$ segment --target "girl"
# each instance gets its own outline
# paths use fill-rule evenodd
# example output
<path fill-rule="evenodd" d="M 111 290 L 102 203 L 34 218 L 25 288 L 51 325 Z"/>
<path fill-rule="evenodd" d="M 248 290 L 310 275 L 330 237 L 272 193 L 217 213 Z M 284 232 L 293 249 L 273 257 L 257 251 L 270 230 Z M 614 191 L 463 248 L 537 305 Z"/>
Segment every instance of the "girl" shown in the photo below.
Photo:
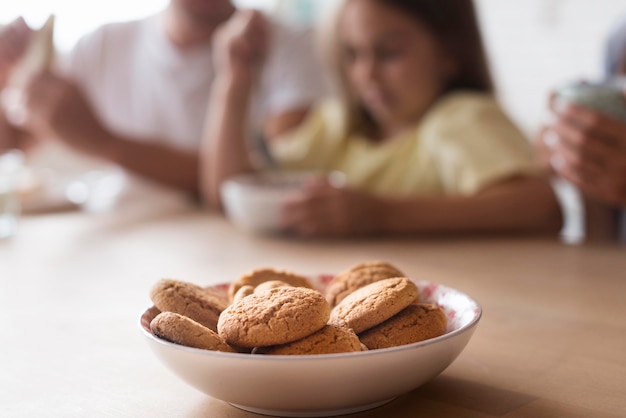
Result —
<path fill-rule="evenodd" d="M 335 68 L 341 97 L 321 104 L 303 120 L 284 120 L 265 131 L 272 154 L 282 169 L 340 171 L 347 175 L 347 187 L 335 188 L 325 182 L 316 182 L 291 199 L 283 211 L 285 229 L 301 236 L 344 236 L 362 234 L 394 234 L 439 232 L 558 231 L 562 222 L 559 207 L 548 180 L 539 176 L 529 143 L 496 104 L 472 0 L 345 0 L 339 10 L 329 50 Z M 222 103 L 222 119 L 212 119 L 203 157 L 205 197 L 219 206 L 219 185 L 230 176 L 255 169 L 245 150 L 242 120 L 263 49 L 256 40 L 253 26 L 245 23 L 221 33 L 218 64 L 229 68 L 229 77 L 222 79 L 212 98 Z"/>

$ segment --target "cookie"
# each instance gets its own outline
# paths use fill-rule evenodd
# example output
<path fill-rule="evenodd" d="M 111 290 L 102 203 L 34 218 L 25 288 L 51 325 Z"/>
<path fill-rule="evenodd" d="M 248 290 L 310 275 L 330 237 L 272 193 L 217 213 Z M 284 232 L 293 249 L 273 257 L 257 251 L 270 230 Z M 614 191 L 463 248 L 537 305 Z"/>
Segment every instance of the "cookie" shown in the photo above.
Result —
<path fill-rule="evenodd" d="M 276 280 L 282 281 L 294 287 L 303 287 L 312 289 L 313 286 L 308 278 L 288 271 L 267 268 L 263 269 L 257 269 L 241 277 L 237 280 L 231 283 L 229 287 L 229 297 L 232 302 L 235 294 L 239 288 L 245 285 L 250 285 L 255 287 L 264 282 Z"/>
<path fill-rule="evenodd" d="M 188 317 L 214 331 L 217 331 L 217 324 L 220 313 L 227 307 L 228 301 L 221 295 L 210 289 L 206 289 L 196 285 L 178 280 L 166 279 L 162 279 L 153 286 L 150 295 L 151 299 L 156 307 L 162 312 L 173 312 Z"/>
<path fill-rule="evenodd" d="M 324 328 L 304 338 L 291 343 L 277 346 L 259 348 L 255 348 L 251 354 L 284 355 L 302 355 L 325 354 L 352 352 L 367 351 L 367 348 L 363 346 L 354 331 L 348 328 L 331 325 L 326 325 Z"/>
<path fill-rule="evenodd" d="M 237 302 L 245 297 L 254 293 L 254 287 L 249 285 L 245 285 L 241 287 L 240 287 L 236 293 L 234 295 L 232 299 L 232 303 L 236 303 Z"/>
<path fill-rule="evenodd" d="M 180 345 L 202 349 L 227 352 L 236 352 L 218 334 L 195 321 L 185 316 L 171 312 L 162 312 L 151 321 L 150 326 L 153 333 L 158 337 Z"/>
<path fill-rule="evenodd" d="M 335 306 L 349 294 L 357 289 L 374 282 L 385 279 L 396 277 L 405 277 L 405 274 L 400 271 L 389 263 L 381 261 L 372 261 L 358 264 L 339 274 L 333 278 L 326 288 L 325 295 L 332 308 Z"/>
<path fill-rule="evenodd" d="M 262 283 L 255 287 L 254 288 L 254 293 L 260 293 L 267 290 L 278 287 L 287 286 L 291 286 L 291 285 L 281 280 L 271 280 Z"/>
<path fill-rule="evenodd" d="M 383 322 L 392 317 L 417 300 L 418 296 L 418 290 L 415 284 L 407 278 L 401 277 L 381 280 L 360 288 L 349 294 L 336 306 L 332 310 L 328 324 L 350 327 L 358 334 Z"/>
<path fill-rule="evenodd" d="M 287 287 L 283 286 L 252 294 L 229 306 L 221 314 L 217 325 L 218 333 L 229 344 L 248 348 L 270 346 L 284 344 L 298 340 L 322 329 L 327 323 L 330 313 L 330 307 L 322 294 L 315 290 L 302 287 Z"/>
<path fill-rule="evenodd" d="M 437 337 L 445 333 L 447 324 L 447 320 L 443 311 L 436 304 L 412 304 L 388 320 L 358 335 L 361 342 L 371 350 L 391 347 L 413 343 Z"/>

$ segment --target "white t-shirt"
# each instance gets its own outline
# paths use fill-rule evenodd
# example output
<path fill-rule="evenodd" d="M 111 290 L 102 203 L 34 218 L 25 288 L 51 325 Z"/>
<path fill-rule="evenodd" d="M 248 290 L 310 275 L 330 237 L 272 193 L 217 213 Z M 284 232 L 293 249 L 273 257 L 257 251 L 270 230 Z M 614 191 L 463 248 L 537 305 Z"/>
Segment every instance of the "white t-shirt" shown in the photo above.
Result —
<path fill-rule="evenodd" d="M 213 77 L 210 43 L 183 52 L 169 42 L 164 32 L 163 13 L 142 20 L 108 24 L 81 39 L 62 65 L 62 70 L 81 85 L 99 115 L 107 127 L 120 134 L 144 141 L 159 141 L 180 150 L 194 152 L 199 148 Z M 251 108 L 250 128 L 258 128 L 265 116 L 281 112 L 287 109 L 309 104 L 327 93 L 327 84 L 313 50 L 311 31 L 292 28 L 271 21 L 271 48 Z"/>

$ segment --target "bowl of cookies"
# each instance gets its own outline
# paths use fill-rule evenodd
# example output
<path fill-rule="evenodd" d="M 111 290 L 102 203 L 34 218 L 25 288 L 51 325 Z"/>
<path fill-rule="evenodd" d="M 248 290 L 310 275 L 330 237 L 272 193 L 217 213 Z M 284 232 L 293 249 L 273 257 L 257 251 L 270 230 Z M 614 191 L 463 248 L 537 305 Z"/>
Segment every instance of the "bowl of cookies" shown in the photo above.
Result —
<path fill-rule="evenodd" d="M 336 275 L 309 276 L 272 268 L 262 268 L 247 273 L 231 282 L 207 287 L 176 279 L 163 279 L 154 284 L 149 294 L 154 304 L 143 313 L 140 319 L 140 328 L 153 352 L 172 372 L 190 385 L 210 396 L 251 412 L 284 417 L 332 416 L 363 411 L 382 405 L 424 384 L 445 370 L 464 349 L 478 325 L 482 312 L 479 303 L 463 292 L 441 284 L 408 278 L 394 266 L 386 262 L 374 261 L 357 264 Z"/>

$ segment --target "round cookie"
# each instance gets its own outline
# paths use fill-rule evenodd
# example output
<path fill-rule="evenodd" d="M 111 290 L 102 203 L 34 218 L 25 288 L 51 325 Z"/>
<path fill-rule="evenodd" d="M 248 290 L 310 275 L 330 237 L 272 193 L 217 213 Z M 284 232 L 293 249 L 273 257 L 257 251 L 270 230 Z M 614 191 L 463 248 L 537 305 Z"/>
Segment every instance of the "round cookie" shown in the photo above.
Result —
<path fill-rule="evenodd" d="M 436 304 L 412 304 L 388 320 L 370 329 L 365 331 L 359 335 L 361 342 L 371 350 L 391 347 L 413 343 L 437 337 L 445 333 L 447 324 L 447 320 L 443 311 Z"/>
<path fill-rule="evenodd" d="M 330 307 L 322 294 L 315 290 L 302 287 L 287 287 L 283 286 L 247 296 L 236 303 L 232 304 L 221 313 L 217 326 L 219 335 L 228 343 L 235 346 L 251 348 L 284 344 L 301 339 L 323 328 L 327 323 L 330 313 Z"/>
<path fill-rule="evenodd" d="M 160 338 L 185 346 L 208 350 L 228 352 L 236 352 L 218 334 L 193 320 L 189 318 L 179 314 L 171 312 L 162 312 L 151 321 L 150 326 L 153 333 Z"/>
<path fill-rule="evenodd" d="M 336 306 L 345 297 L 357 289 L 374 282 L 385 279 L 397 277 L 405 277 L 405 274 L 400 271 L 389 263 L 382 261 L 376 261 L 372 262 L 367 262 L 358 264 L 339 274 L 333 278 L 326 288 L 325 293 L 326 298 L 332 307 Z"/>
<path fill-rule="evenodd" d="M 255 348 L 251 354 L 285 355 L 307 355 L 367 351 L 367 348 L 362 345 L 357 335 L 351 329 L 327 324 L 324 328 L 308 336 L 294 342 L 278 346 Z"/>
<path fill-rule="evenodd" d="M 285 286 L 291 286 L 291 285 L 283 281 L 279 280 L 271 280 L 259 284 L 258 286 L 254 287 L 254 293 L 260 293 L 269 289 L 274 288 Z"/>
<path fill-rule="evenodd" d="M 255 287 L 264 282 L 277 280 L 282 281 L 294 287 L 303 287 L 312 289 L 313 287 L 309 279 L 303 276 L 287 271 L 268 268 L 257 269 L 241 277 L 230 284 L 228 293 L 231 301 L 233 300 L 234 295 L 241 286 L 248 285 Z"/>
<path fill-rule="evenodd" d="M 217 331 L 217 322 L 220 314 L 227 306 L 228 302 L 224 297 L 210 289 L 206 289 L 196 285 L 178 280 L 166 279 L 162 279 L 154 285 L 150 293 L 151 299 L 156 307 L 162 312 L 174 312 L 188 317 L 214 331 Z"/>
<path fill-rule="evenodd" d="M 336 306 L 332 310 L 328 324 L 350 327 L 358 334 L 387 320 L 417 300 L 418 296 L 418 290 L 415 284 L 407 278 L 399 277 L 377 281 L 356 290 L 348 295 Z"/>
<path fill-rule="evenodd" d="M 254 287 L 249 285 L 245 285 L 241 287 L 240 287 L 236 293 L 234 295 L 232 299 L 232 303 L 235 303 L 247 296 L 248 296 L 254 293 Z"/>

